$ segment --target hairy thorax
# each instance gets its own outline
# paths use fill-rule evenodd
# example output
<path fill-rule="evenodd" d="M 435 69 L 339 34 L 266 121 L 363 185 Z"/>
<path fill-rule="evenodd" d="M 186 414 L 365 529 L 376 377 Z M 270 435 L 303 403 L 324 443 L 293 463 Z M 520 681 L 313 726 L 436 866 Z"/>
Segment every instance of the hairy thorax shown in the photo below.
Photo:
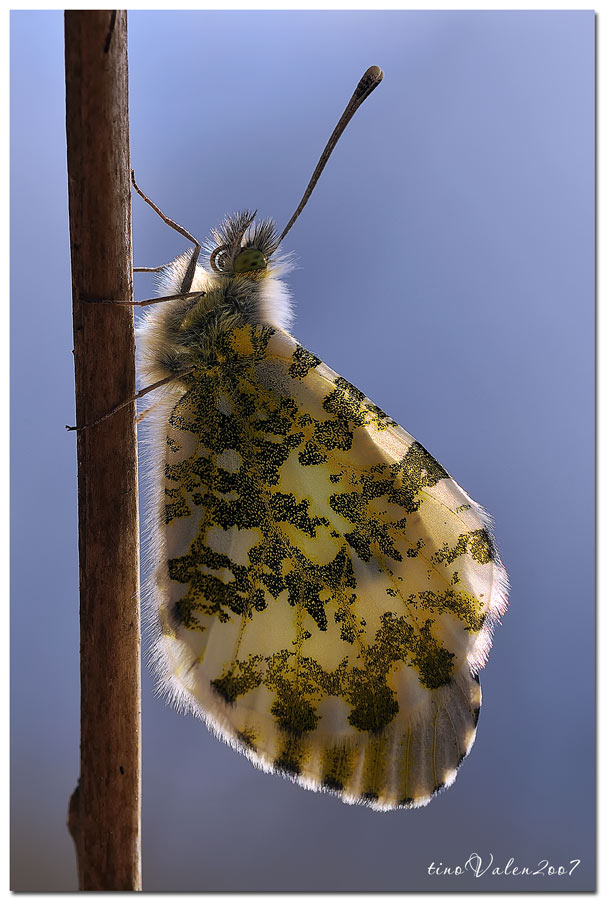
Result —
<path fill-rule="evenodd" d="M 191 289 L 191 296 L 152 306 L 137 331 L 144 349 L 139 363 L 145 379 L 154 381 L 173 375 L 184 374 L 198 367 L 213 367 L 221 337 L 233 329 L 245 325 L 268 325 L 280 328 L 289 326 L 292 316 L 289 292 L 285 284 L 275 276 L 283 271 L 282 267 L 248 277 L 212 275 L 198 265 Z M 188 259 L 186 253 L 162 272 L 159 287 L 163 295 L 178 294 Z"/>

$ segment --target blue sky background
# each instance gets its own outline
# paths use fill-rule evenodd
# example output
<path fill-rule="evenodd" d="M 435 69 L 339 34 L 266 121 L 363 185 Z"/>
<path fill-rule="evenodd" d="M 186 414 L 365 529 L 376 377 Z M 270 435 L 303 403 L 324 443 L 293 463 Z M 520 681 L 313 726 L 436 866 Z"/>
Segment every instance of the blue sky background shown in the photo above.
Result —
<path fill-rule="evenodd" d="M 335 151 L 307 208 L 286 241 L 299 263 L 290 280 L 297 306 L 296 337 L 367 394 L 415 436 L 496 519 L 498 543 L 512 582 L 510 606 L 482 678 L 484 701 L 477 741 L 454 786 L 424 809 L 376 814 L 264 774 L 208 734 L 201 722 L 179 715 L 155 698 L 147 671 L 143 676 L 143 853 L 145 890 L 578 891 L 594 887 L 594 14 L 589 12 L 139 12 L 130 12 L 131 156 L 139 183 L 165 211 L 202 239 L 228 212 L 251 206 L 285 224 L 296 205 L 323 146 L 362 72 L 373 63 L 385 69 L 384 81 L 360 111 Z M 63 13 L 12 12 L 11 64 L 12 228 L 12 889 L 71 890 L 76 888 L 75 857 L 64 821 L 79 767 L 79 690 L 75 439 L 63 427 L 75 420 L 64 120 Z M 473 850 L 502 867 L 512 855 L 520 866 L 582 862 L 569 877 L 429 877 L 429 863 L 463 864 Z M 134 197 L 134 264 L 157 265 L 180 253 L 187 244 Z M 136 275 L 139 298 L 152 295 L 152 276 Z"/>

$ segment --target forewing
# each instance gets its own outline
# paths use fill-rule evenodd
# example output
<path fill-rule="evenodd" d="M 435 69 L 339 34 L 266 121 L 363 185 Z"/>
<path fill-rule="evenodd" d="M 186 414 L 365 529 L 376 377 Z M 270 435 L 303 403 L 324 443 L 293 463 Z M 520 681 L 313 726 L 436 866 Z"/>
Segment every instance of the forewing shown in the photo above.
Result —
<path fill-rule="evenodd" d="M 365 802 L 378 809 L 422 804 L 454 779 L 457 767 L 472 745 L 480 703 L 477 669 L 485 663 L 492 625 L 505 604 L 505 577 L 484 514 L 425 449 L 361 393 L 283 331 L 247 325 L 219 337 L 214 353 L 172 408 L 165 437 L 164 518 L 156 577 L 161 615 L 155 654 L 165 689 L 264 769 L 282 771 L 309 788 L 335 790 L 348 802 Z"/>

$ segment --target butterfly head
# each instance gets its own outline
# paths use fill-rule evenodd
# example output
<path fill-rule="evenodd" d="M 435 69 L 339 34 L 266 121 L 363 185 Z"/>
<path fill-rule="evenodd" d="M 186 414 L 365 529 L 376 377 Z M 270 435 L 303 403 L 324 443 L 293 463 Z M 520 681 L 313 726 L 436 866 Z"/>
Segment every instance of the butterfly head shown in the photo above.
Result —
<path fill-rule="evenodd" d="M 208 247 L 210 268 L 216 274 L 231 278 L 259 279 L 270 274 L 270 261 L 279 244 L 275 223 L 270 219 L 255 221 L 256 212 L 243 211 L 228 217 L 218 228 L 213 230 L 211 243 Z"/>

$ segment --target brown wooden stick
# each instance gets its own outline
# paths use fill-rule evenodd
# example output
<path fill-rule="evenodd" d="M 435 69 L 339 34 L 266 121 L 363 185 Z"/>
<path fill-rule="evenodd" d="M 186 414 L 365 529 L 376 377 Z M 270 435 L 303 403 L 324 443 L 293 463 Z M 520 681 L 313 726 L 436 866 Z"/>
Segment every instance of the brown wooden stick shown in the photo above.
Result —
<path fill-rule="evenodd" d="M 78 477 L 81 657 L 81 765 L 79 785 L 69 805 L 69 827 L 76 845 L 80 890 L 141 890 L 140 819 L 140 653 L 136 426 L 134 404 L 129 404 L 99 428 L 78 432 Z M 65 14 L 67 133 L 77 422 L 90 422 L 135 393 L 133 310 L 127 306 L 80 302 L 80 297 L 132 298 L 127 42 L 126 12 L 69 10 Z"/>

